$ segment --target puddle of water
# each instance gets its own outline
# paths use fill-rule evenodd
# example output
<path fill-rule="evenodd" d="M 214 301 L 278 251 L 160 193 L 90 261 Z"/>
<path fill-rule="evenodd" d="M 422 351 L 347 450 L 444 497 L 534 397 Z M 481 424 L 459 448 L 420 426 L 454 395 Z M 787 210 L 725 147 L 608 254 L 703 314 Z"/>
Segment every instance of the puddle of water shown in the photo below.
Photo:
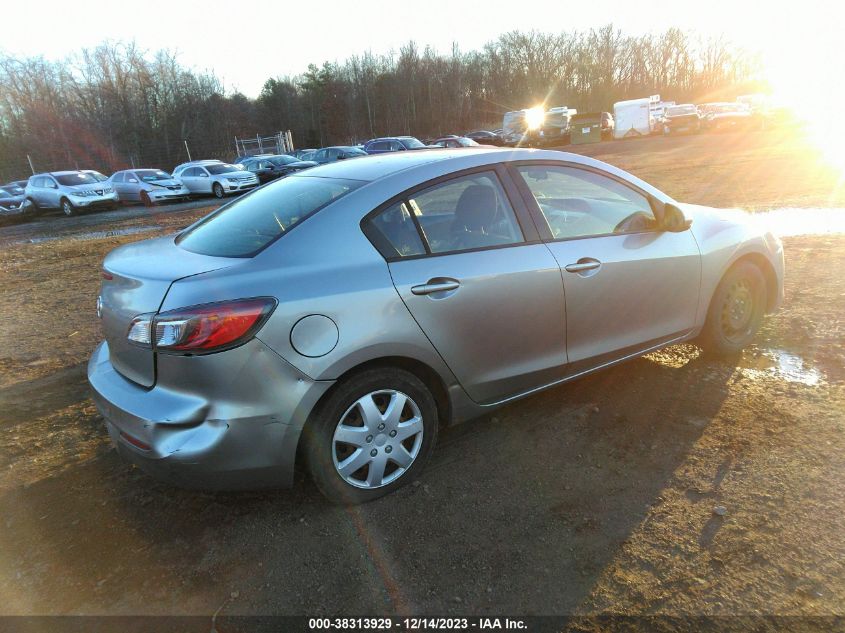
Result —
<path fill-rule="evenodd" d="M 807 235 L 821 235 L 845 233 L 845 208 L 780 208 L 750 214 L 753 220 L 766 230 L 771 231 L 780 237 L 785 237 Z"/>
<path fill-rule="evenodd" d="M 120 229 L 88 232 L 70 235 L 47 236 L 32 238 L 15 242 L 15 244 L 36 244 L 61 240 L 87 240 L 98 239 L 151 232 L 164 228 L 155 224 L 150 226 L 131 227 Z"/>
<path fill-rule="evenodd" d="M 752 378 L 773 377 L 793 383 L 797 383 L 809 386 L 817 386 L 822 382 L 823 378 L 821 373 L 799 356 L 782 350 L 768 349 L 755 356 L 747 356 L 743 358 L 741 371 L 745 375 Z"/>

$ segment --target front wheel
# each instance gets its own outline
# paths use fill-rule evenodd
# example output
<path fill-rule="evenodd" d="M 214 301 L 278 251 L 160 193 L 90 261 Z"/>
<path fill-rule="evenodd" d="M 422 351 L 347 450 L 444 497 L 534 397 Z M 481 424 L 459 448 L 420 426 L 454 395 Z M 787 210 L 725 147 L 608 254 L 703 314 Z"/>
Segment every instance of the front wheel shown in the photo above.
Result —
<path fill-rule="evenodd" d="M 414 480 L 423 468 L 434 448 L 438 429 L 438 413 L 434 397 L 422 381 L 413 374 L 398 368 L 376 368 L 362 372 L 341 383 L 315 411 L 305 431 L 306 451 L 309 471 L 318 488 L 333 502 L 344 504 L 364 503 L 385 495 Z"/>
<path fill-rule="evenodd" d="M 146 207 L 152 207 L 153 203 L 149 196 L 149 194 L 145 191 L 141 191 L 140 196 L 140 197 L 142 204 Z"/>
<path fill-rule="evenodd" d="M 749 262 L 740 262 L 732 267 L 723 278 L 713 295 L 705 324 L 700 337 L 700 343 L 705 351 L 719 355 L 736 355 L 751 342 L 762 324 L 766 300 L 766 284 L 764 276 L 757 266 Z"/>
<path fill-rule="evenodd" d="M 72 216 L 76 213 L 76 209 L 72 203 L 67 199 L 63 198 L 60 205 L 62 211 L 65 216 Z"/>
<path fill-rule="evenodd" d="M 223 187 L 220 183 L 214 183 L 212 190 L 215 197 L 219 199 L 223 198 L 225 194 Z"/>

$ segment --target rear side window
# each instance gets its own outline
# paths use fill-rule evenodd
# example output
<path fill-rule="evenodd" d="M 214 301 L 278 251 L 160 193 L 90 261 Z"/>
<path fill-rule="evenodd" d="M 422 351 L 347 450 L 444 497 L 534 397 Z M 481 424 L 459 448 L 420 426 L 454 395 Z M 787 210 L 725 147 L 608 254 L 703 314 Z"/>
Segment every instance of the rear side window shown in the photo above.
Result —
<path fill-rule="evenodd" d="M 523 236 L 514 212 L 495 174 L 486 172 L 453 179 L 416 193 L 408 200 L 411 212 L 416 215 L 431 251 L 434 254 L 506 245 L 523 242 Z"/>
<path fill-rule="evenodd" d="M 403 201 L 392 205 L 374 217 L 369 222 L 369 230 L 366 231 L 368 235 L 377 245 L 380 251 L 387 256 L 394 257 L 406 257 L 425 254 L 425 250 L 416 227 L 407 206 Z"/>
<path fill-rule="evenodd" d="M 186 250 L 206 255 L 225 257 L 250 257 L 256 254 L 304 219 L 324 207 L 364 184 L 360 181 L 309 177 L 304 176 L 281 179 L 268 186 L 260 188 L 213 213 L 185 231 L 177 239 L 177 243 Z"/>
<path fill-rule="evenodd" d="M 124 173 L 122 172 L 118 172 L 112 176 L 112 181 L 115 183 L 123 183 L 124 181 Z"/>

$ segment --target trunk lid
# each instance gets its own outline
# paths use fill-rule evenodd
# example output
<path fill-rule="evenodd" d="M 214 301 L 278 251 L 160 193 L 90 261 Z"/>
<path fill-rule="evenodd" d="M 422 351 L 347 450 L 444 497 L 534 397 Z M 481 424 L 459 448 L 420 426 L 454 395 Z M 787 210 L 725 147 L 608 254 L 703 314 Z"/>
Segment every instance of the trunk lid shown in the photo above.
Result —
<path fill-rule="evenodd" d="M 101 288 L 101 315 L 103 332 L 109 346 L 110 360 L 115 369 L 125 377 L 145 387 L 152 387 L 155 383 L 155 355 L 151 349 L 133 344 L 128 340 L 127 335 L 132 320 L 139 315 L 154 313 L 158 311 L 172 283 L 183 278 L 231 266 L 248 260 L 237 258 L 226 258 L 203 255 L 184 250 L 176 245 L 174 235 L 125 245 L 114 250 L 104 259 L 103 270 L 111 279 L 104 277 Z"/>

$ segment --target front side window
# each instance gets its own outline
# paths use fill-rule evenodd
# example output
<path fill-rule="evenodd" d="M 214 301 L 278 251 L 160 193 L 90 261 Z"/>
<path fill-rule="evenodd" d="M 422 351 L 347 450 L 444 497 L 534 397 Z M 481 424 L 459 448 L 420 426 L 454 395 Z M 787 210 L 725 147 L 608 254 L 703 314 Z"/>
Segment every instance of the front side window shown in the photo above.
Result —
<path fill-rule="evenodd" d="M 522 165 L 517 168 L 537 202 L 548 224 L 554 239 L 568 239 L 653 230 L 657 223 L 648 200 L 645 196 L 611 178 L 587 170 L 563 166 L 535 165 Z"/>
<path fill-rule="evenodd" d="M 364 184 L 360 181 L 309 177 L 304 176 L 280 179 L 222 208 L 179 235 L 176 243 L 186 250 L 206 255 L 225 257 L 251 257 L 310 215 Z"/>
<path fill-rule="evenodd" d="M 408 198 L 409 211 L 416 215 L 432 253 L 442 253 L 519 243 L 525 241 L 512 207 L 496 175 L 491 172 L 483 172 L 453 179 L 421 191 Z"/>

